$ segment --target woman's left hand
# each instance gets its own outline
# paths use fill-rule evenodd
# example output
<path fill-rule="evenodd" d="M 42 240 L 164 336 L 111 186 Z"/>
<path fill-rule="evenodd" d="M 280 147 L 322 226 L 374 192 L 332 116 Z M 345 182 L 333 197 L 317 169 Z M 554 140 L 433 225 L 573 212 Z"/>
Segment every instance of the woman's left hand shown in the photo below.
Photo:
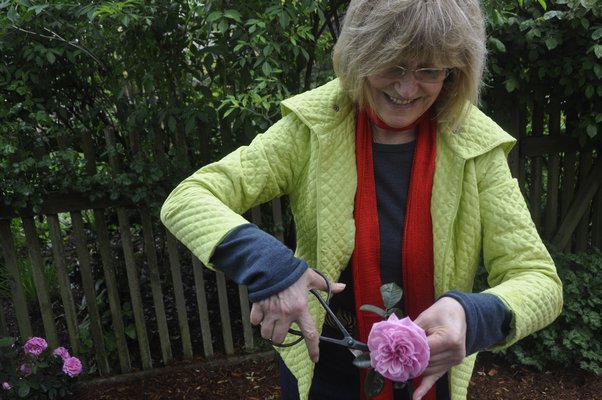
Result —
<path fill-rule="evenodd" d="M 464 310 L 459 302 L 449 297 L 443 297 L 419 315 L 414 322 L 426 331 L 428 343 L 430 348 L 430 358 L 428 367 L 423 374 L 421 384 L 414 390 L 413 400 L 420 400 L 436 382 L 440 378 L 453 366 L 458 364 L 464 359 L 466 351 L 465 343 L 466 339 L 466 318 Z"/>

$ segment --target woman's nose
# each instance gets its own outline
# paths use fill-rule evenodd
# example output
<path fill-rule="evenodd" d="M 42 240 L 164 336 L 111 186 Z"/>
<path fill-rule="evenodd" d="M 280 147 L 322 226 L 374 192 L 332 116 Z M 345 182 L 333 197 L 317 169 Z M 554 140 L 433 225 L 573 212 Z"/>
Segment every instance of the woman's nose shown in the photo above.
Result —
<path fill-rule="evenodd" d="M 414 76 L 414 74 L 410 71 L 409 71 L 401 77 L 397 79 L 394 85 L 396 92 L 403 97 L 408 98 L 412 95 L 416 93 L 418 89 L 418 83 Z"/>

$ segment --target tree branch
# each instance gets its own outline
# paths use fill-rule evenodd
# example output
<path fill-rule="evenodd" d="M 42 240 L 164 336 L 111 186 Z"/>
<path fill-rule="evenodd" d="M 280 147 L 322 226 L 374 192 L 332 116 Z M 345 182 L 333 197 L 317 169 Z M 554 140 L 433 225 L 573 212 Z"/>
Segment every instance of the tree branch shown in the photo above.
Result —
<path fill-rule="evenodd" d="M 62 37 L 55 32 L 47 28 L 43 29 L 52 35 L 46 35 L 19 27 L 15 25 L 12 25 L 12 28 L 21 32 L 50 40 L 57 40 L 76 48 L 82 51 L 96 62 L 101 68 L 105 72 L 109 70 L 104 63 L 90 51 L 84 47 L 76 43 L 67 40 Z"/>

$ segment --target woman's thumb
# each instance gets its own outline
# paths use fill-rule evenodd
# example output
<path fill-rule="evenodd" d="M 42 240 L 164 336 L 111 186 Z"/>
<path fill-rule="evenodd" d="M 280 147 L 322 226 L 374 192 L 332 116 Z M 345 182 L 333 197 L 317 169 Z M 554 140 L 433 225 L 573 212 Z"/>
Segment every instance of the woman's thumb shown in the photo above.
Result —
<path fill-rule="evenodd" d="M 331 282 L 330 285 L 332 293 L 339 293 L 343 291 L 346 288 L 346 284 L 338 282 Z"/>

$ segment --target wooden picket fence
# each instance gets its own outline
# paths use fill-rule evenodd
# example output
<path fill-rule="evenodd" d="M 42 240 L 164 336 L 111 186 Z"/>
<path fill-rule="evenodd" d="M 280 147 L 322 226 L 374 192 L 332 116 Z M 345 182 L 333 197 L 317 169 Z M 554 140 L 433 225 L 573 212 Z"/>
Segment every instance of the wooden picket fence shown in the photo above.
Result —
<path fill-rule="evenodd" d="M 10 219 L 0 219 L 0 244 L 12 286 L 12 299 L 0 299 L 4 303 L 0 310 L 0 336 L 17 335 L 21 337 L 44 336 L 53 348 L 67 343 L 61 342 L 65 338 L 75 355 L 86 352 L 94 358 L 99 374 L 124 373 L 137 369 L 149 369 L 158 365 L 168 365 L 177 359 L 212 358 L 217 354 L 229 356 L 256 348 L 253 329 L 249 320 L 250 309 L 246 287 L 234 285 L 220 272 L 209 271 L 166 230 L 161 227 L 157 217 L 145 208 L 133 209 L 125 206 L 109 207 L 101 201 L 91 205 L 82 198 L 67 203 L 53 199 L 46 204 L 43 216 L 20 216 L 21 223 L 37 294 L 37 306 L 33 313 L 25 294 L 21 277 L 22 255 L 15 246 L 15 234 Z M 44 259 L 49 248 L 52 254 L 60 298 L 59 304 L 51 297 Z M 86 304 L 92 348 L 83 350 L 81 340 L 81 323 L 78 319 L 77 304 Z M 103 279 L 110 310 L 110 324 L 103 323 L 97 300 L 99 284 Z M 281 200 L 276 198 L 271 205 L 273 222 L 278 239 L 283 239 Z M 135 346 L 126 332 L 123 302 L 131 303 L 135 333 Z M 109 331 L 114 338 L 118 365 L 111 365 L 105 338 Z M 117 220 L 120 246 L 112 241 L 107 219 Z M 165 305 L 166 298 L 173 299 L 177 324 L 168 324 L 169 317 Z M 258 206 L 249 213 L 250 221 L 262 227 L 262 215 Z M 193 275 L 193 296 L 185 297 L 184 277 Z M 121 288 L 116 269 L 125 267 L 127 287 Z M 190 321 L 193 312 L 198 314 L 198 326 L 191 326 Z M 73 267 L 80 273 L 75 287 L 72 276 Z M 202 346 L 193 347 L 193 337 L 200 337 Z M 217 295 L 217 303 L 208 294 L 208 287 Z M 41 234 L 38 227 L 46 225 L 49 234 Z M 99 256 L 100 266 L 90 258 L 92 253 Z M 152 298 L 152 310 L 142 299 Z M 148 284 L 141 284 L 141 275 L 147 276 Z M 11 309 L 12 323 L 4 312 Z M 153 324 L 149 322 L 148 312 L 153 312 Z M 177 358 L 173 348 L 176 342 L 179 346 Z M 157 251 L 167 253 L 159 260 Z M 57 326 L 64 326 L 66 332 L 59 332 Z M 68 220 L 70 224 L 60 223 L 61 217 Z M 123 265 L 117 265 L 115 259 L 123 260 Z M 232 286 L 236 286 L 236 297 L 232 293 Z M 71 243 L 66 251 L 66 238 Z M 142 293 L 142 287 L 151 292 Z M 69 232 L 62 230 L 66 224 Z"/>
<path fill-rule="evenodd" d="M 552 98 L 548 103 L 536 102 L 529 111 L 525 108 L 514 108 L 511 113 L 513 121 L 510 130 L 518 140 L 518 144 L 510 155 L 509 162 L 514 176 L 517 177 L 529 206 L 532 217 L 543 239 L 563 252 L 581 252 L 596 248 L 602 250 L 602 141 L 599 136 L 592 140 L 577 129 L 579 115 L 571 110 L 563 110 L 559 102 Z"/>
<path fill-rule="evenodd" d="M 60 196 L 47 198 L 40 213 L 19 214 L 7 207 L 0 207 L 0 251 L 11 285 L 11 297 L 0 298 L 0 335 L 31 336 L 44 336 L 52 346 L 68 344 L 75 354 L 84 354 L 102 376 L 167 365 L 175 361 L 233 355 L 252 350 L 259 344 L 249 320 L 249 304 L 246 288 L 234 285 L 221 274 L 209 271 L 168 232 L 162 227 L 157 217 L 158 210 L 132 204 L 105 200 L 89 201 L 86 196 Z M 563 113 L 558 105 L 534 106 L 531 113 L 519 109 L 513 116 L 513 131 L 520 141 L 509 160 L 513 172 L 518 178 L 536 223 L 545 240 L 565 251 L 580 251 L 602 247 L 602 161 L 600 141 L 579 141 L 569 114 Z M 262 218 L 270 217 L 270 228 L 282 241 L 284 231 L 281 199 L 276 199 L 266 207 L 250 210 L 248 219 L 262 227 Z M 30 264 L 36 291 L 35 301 L 27 297 L 21 271 L 25 264 Z M 55 281 L 48 282 L 48 264 L 55 273 Z M 118 168 L 118 160 L 109 160 L 113 168 Z"/>

